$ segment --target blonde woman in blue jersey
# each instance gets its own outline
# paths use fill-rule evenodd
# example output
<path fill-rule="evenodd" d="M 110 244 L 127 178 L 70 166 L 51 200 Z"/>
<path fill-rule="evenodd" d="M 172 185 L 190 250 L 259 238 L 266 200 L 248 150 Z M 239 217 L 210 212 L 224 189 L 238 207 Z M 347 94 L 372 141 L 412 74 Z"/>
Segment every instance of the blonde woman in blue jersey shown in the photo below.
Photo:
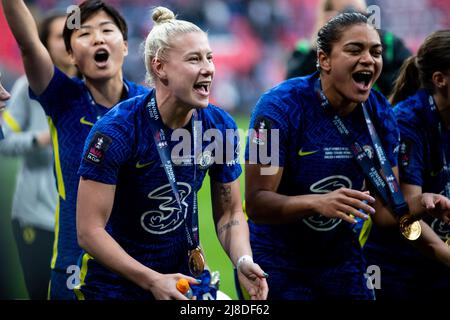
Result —
<path fill-rule="evenodd" d="M 123 78 L 122 69 L 123 63 L 128 51 L 126 22 L 116 9 L 103 1 L 97 0 L 87 0 L 80 4 L 68 18 L 64 26 L 63 36 L 66 49 L 70 56 L 71 61 L 82 75 L 82 79 L 70 78 L 54 66 L 48 51 L 40 41 L 35 22 L 23 0 L 3 0 L 3 9 L 10 28 L 20 48 L 30 89 L 30 96 L 40 102 L 48 118 L 54 153 L 56 181 L 59 196 L 56 211 L 55 240 L 51 266 L 52 270 L 49 294 L 51 299 L 75 299 L 73 288 L 79 284 L 80 271 L 77 265 L 81 250 L 77 243 L 75 217 L 76 213 L 76 200 L 79 177 L 77 173 L 84 142 L 92 127 L 107 111 L 120 101 L 143 93 L 148 90 Z"/>
<path fill-rule="evenodd" d="M 238 176 L 242 172 L 238 159 L 239 138 L 226 139 L 226 130 L 236 131 L 236 124 L 226 112 L 208 102 L 215 71 L 212 52 L 206 33 L 193 23 L 176 19 L 172 11 L 163 7 L 153 9 L 154 25 L 145 42 L 145 57 L 148 79 L 154 87 L 150 93 L 121 103 L 95 125 L 87 141 L 79 173 L 81 174 L 77 210 L 77 226 L 79 243 L 86 251 L 81 261 L 85 276 L 80 287 L 80 298 L 133 300 L 169 299 L 184 300 L 188 299 L 176 289 L 177 279 L 188 278 L 197 299 L 215 298 L 215 293 L 208 295 L 209 280 L 200 246 L 197 205 L 197 194 L 207 173 L 211 179 L 212 210 L 218 239 L 238 271 L 240 283 L 249 293 L 252 299 L 265 299 L 268 291 L 264 272 L 253 262 L 248 233 L 248 227 L 242 210 Z M 205 130 L 220 133 L 224 147 L 230 144 L 232 153 L 226 162 L 219 157 L 218 150 L 208 152 L 204 139 L 198 142 L 196 136 L 202 137 Z M 188 154 L 182 155 L 182 162 L 173 151 L 177 144 L 174 133 L 189 132 Z M 199 163 L 197 155 L 204 160 Z"/>

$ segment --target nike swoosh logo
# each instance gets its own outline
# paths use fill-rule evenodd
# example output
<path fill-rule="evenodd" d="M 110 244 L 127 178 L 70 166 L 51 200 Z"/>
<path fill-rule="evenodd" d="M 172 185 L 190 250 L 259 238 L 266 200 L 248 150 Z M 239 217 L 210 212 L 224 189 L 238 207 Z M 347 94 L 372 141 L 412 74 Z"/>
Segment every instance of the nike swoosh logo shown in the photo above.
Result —
<path fill-rule="evenodd" d="M 85 117 L 83 117 L 80 119 L 80 123 L 86 125 L 90 126 L 94 126 L 94 123 L 90 122 L 86 120 L 85 121 Z"/>
<path fill-rule="evenodd" d="M 299 156 L 301 157 L 313 154 L 317 152 L 318 152 L 318 150 L 312 151 L 303 151 L 303 149 L 300 149 L 300 151 L 298 153 Z"/>
<path fill-rule="evenodd" d="M 139 169 L 146 167 L 153 163 L 155 161 L 151 161 L 147 163 L 140 163 L 140 162 L 139 160 L 136 164 L 136 168 Z"/>

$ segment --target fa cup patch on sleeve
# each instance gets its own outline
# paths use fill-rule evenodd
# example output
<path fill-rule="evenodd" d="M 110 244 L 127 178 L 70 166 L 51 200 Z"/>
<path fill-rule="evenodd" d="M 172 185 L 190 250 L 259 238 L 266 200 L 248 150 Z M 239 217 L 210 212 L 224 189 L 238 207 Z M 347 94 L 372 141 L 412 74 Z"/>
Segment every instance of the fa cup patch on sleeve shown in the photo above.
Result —
<path fill-rule="evenodd" d="M 410 156 L 412 141 L 408 140 L 403 140 L 405 141 L 401 141 L 399 153 L 399 162 L 400 166 L 404 167 L 404 168 L 408 167 L 410 159 Z"/>
<path fill-rule="evenodd" d="M 85 155 L 84 159 L 94 164 L 99 164 L 103 161 L 105 154 L 113 140 L 108 136 L 99 132 L 96 132 L 90 143 L 89 147 Z"/>
<path fill-rule="evenodd" d="M 259 116 L 256 120 L 254 124 L 254 126 L 252 134 L 252 140 L 251 140 L 254 144 L 261 145 L 265 145 L 267 142 L 270 135 L 270 131 L 272 127 L 273 123 L 272 122 L 269 118 L 263 116 Z"/>

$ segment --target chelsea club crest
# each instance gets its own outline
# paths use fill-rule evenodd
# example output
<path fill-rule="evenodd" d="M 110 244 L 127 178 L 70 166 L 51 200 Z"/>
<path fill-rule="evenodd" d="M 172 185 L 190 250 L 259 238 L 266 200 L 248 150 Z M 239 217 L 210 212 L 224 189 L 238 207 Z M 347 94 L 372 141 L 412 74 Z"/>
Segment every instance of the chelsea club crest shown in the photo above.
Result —
<path fill-rule="evenodd" d="M 211 152 L 207 150 L 198 155 L 197 162 L 200 168 L 200 169 L 204 170 L 208 168 L 213 164 L 214 160 L 214 159 Z"/>

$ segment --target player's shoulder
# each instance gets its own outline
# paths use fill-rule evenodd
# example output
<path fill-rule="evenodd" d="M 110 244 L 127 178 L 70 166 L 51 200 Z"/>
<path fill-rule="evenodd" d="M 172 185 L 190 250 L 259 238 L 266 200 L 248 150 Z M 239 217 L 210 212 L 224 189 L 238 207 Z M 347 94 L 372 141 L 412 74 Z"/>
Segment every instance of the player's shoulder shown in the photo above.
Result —
<path fill-rule="evenodd" d="M 314 90 L 314 80 L 317 79 L 317 73 L 306 76 L 296 77 L 285 80 L 281 82 L 264 93 L 262 97 L 266 99 L 274 99 L 288 102 L 293 98 L 303 98 L 309 94 L 310 92 Z"/>
<path fill-rule="evenodd" d="M 94 127 L 95 129 L 100 130 L 110 131 L 115 130 L 119 130 L 123 132 L 132 132 L 136 128 L 136 124 L 139 122 L 145 108 L 146 101 L 148 100 L 151 91 L 147 91 L 149 92 L 143 94 L 137 95 L 129 99 L 123 101 L 119 103 L 110 110 L 98 121 Z"/>
<path fill-rule="evenodd" d="M 232 116 L 228 112 L 217 106 L 212 104 L 208 104 L 207 108 L 200 109 L 201 115 L 204 119 L 207 124 L 211 127 L 224 126 L 227 128 L 233 128 L 237 126 Z"/>
<path fill-rule="evenodd" d="M 381 108 L 386 108 L 391 109 L 392 107 L 388 100 L 381 92 L 376 89 L 371 89 L 368 100 L 371 104 L 375 104 L 375 105 L 380 107 Z"/>
<path fill-rule="evenodd" d="M 143 85 L 124 79 L 124 84 L 127 88 L 129 95 L 130 98 L 141 95 L 145 94 L 151 91 L 152 89 Z"/>
<path fill-rule="evenodd" d="M 63 72 L 57 67 L 55 65 L 54 70 L 54 74 L 50 84 L 47 89 L 48 90 L 58 91 L 58 93 L 62 93 L 66 97 L 70 99 L 76 99 L 80 96 L 86 96 L 82 94 L 88 91 L 88 89 L 84 80 L 76 76 L 72 77 L 69 76 Z"/>
<path fill-rule="evenodd" d="M 372 115 L 376 115 L 377 118 L 384 120 L 384 118 L 394 118 L 394 115 L 392 106 L 386 97 L 382 93 L 375 89 L 372 89 L 366 102 L 366 105 L 370 114 Z"/>
<path fill-rule="evenodd" d="M 267 108 L 275 108 L 278 112 L 293 113 L 293 112 L 297 113 L 306 107 L 311 106 L 315 96 L 314 84 L 318 77 L 318 72 L 311 74 L 311 75 L 293 78 L 283 81 L 267 91 L 263 94 L 257 104 L 263 109 Z"/>
<path fill-rule="evenodd" d="M 426 90 L 419 90 L 414 94 L 410 96 L 406 99 L 397 103 L 394 109 L 394 112 L 398 120 L 416 123 L 419 119 L 423 117 L 425 109 L 426 102 L 429 97 L 425 91 Z"/>

